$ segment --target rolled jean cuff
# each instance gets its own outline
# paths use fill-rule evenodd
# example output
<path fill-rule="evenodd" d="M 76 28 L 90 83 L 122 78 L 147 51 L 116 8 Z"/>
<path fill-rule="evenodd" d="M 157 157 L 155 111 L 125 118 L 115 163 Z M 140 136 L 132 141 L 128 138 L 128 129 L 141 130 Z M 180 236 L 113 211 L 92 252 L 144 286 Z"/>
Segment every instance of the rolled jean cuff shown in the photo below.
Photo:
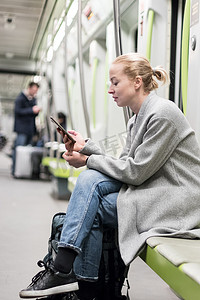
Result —
<path fill-rule="evenodd" d="M 82 252 L 82 250 L 80 248 L 70 244 L 66 244 L 61 242 L 58 244 L 58 249 L 60 247 L 65 248 L 69 248 L 75 251 L 76 252 L 78 253 L 76 254 L 81 254 Z"/>
<path fill-rule="evenodd" d="M 77 279 L 83 281 L 96 282 L 98 279 L 98 277 L 87 277 L 79 275 L 75 273 Z"/>

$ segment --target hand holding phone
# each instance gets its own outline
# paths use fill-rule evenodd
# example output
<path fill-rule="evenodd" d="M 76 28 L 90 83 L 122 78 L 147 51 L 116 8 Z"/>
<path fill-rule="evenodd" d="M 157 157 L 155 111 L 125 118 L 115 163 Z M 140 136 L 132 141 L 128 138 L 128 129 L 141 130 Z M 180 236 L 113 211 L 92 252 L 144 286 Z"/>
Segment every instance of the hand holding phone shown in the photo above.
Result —
<path fill-rule="evenodd" d="M 68 139 L 70 139 L 73 144 L 77 142 L 73 139 L 73 137 L 60 125 L 62 124 L 59 124 L 51 115 L 50 118 L 51 120 L 57 127 L 58 128 L 65 134 L 63 135 L 67 135 Z"/>

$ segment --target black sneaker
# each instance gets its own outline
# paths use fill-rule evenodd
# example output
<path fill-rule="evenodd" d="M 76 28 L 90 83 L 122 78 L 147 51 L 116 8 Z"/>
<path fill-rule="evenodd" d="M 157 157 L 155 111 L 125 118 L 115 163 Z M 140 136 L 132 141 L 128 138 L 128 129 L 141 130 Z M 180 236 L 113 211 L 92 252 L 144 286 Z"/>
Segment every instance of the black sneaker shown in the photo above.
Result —
<path fill-rule="evenodd" d="M 73 291 L 78 290 L 78 283 L 75 276 L 74 272 L 72 271 L 68 274 L 62 273 L 58 271 L 52 266 L 47 266 L 43 261 L 39 261 L 38 264 L 40 267 L 44 266 L 46 270 L 41 271 L 37 274 L 33 278 L 31 283 L 27 288 L 20 291 L 19 296 L 22 298 L 32 298 L 48 296 L 63 293 L 69 292 Z"/>
<path fill-rule="evenodd" d="M 48 296 L 44 298 L 38 298 L 35 300 L 79 300 L 76 294 L 74 293 L 76 292 L 67 292 L 69 293 L 65 293 L 54 295 Z"/>

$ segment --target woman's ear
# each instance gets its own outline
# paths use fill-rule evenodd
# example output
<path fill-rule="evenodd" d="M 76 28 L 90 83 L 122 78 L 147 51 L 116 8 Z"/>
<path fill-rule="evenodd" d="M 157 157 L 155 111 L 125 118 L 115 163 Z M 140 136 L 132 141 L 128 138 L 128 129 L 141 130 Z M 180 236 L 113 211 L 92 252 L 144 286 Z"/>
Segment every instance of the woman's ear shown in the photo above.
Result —
<path fill-rule="evenodd" d="M 142 83 L 142 77 L 140 76 L 136 76 L 135 79 L 134 83 L 135 81 L 135 89 L 139 89 L 141 87 Z"/>

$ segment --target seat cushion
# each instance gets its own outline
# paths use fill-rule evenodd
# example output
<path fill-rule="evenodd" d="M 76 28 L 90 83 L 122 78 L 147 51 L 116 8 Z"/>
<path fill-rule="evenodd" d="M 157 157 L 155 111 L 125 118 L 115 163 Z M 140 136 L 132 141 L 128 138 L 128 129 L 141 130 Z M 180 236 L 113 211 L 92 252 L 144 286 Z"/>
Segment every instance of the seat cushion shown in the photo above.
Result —
<path fill-rule="evenodd" d="M 156 247 L 156 251 L 157 251 L 172 263 L 176 266 L 178 266 L 185 263 L 200 263 L 200 240 L 183 239 L 179 238 L 174 238 L 156 237 L 152 237 L 147 240 L 147 244 L 152 248 Z"/>

